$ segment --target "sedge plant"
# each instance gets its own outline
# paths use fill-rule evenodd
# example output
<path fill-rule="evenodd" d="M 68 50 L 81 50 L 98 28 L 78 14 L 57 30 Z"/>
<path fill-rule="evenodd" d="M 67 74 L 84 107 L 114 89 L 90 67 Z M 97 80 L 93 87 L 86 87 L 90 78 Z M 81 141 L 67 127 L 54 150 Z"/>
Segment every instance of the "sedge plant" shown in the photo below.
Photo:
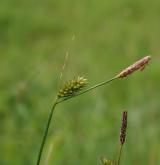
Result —
<path fill-rule="evenodd" d="M 47 137 L 50 125 L 53 115 L 53 113 L 57 105 L 72 98 L 79 96 L 88 92 L 96 88 L 103 86 L 112 82 L 115 80 L 124 78 L 133 73 L 134 71 L 139 70 L 143 70 L 150 60 L 151 58 L 151 56 L 145 56 L 145 57 L 139 60 L 133 64 L 123 70 L 115 76 L 103 82 L 97 84 L 88 88 L 86 88 L 88 84 L 87 79 L 83 77 L 79 76 L 76 78 L 67 82 L 64 86 L 60 88 L 56 96 L 52 107 L 50 111 L 50 112 L 46 126 L 39 151 L 37 160 L 36 165 L 40 165 L 40 163 L 43 151 Z"/>

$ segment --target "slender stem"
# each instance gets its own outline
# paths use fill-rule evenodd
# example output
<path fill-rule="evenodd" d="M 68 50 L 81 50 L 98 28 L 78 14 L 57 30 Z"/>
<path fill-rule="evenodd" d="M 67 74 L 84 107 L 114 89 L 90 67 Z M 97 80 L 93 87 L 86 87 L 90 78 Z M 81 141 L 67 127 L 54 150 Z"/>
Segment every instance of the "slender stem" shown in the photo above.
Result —
<path fill-rule="evenodd" d="M 118 78 L 116 77 L 114 77 L 106 81 L 100 83 L 89 88 L 85 90 L 70 97 L 65 98 L 61 100 L 57 100 L 59 99 L 57 97 L 53 105 L 50 113 L 49 116 L 47 123 L 47 124 L 44 134 L 41 145 L 40 150 L 38 155 L 37 164 L 35 165 L 39 165 L 40 163 L 41 158 L 44 147 L 48 133 L 49 128 L 52 118 L 54 110 L 57 104 L 61 103 L 62 102 L 77 96 L 81 95 L 94 89 L 101 86 L 106 84 Z"/>
<path fill-rule="evenodd" d="M 51 109 L 47 123 L 44 134 L 40 148 L 38 156 L 37 163 L 35 164 L 39 165 L 40 163 L 41 158 L 43 150 L 46 140 L 48 133 L 49 128 L 53 114 L 55 108 L 57 104 L 57 101 L 59 100 L 56 99 Z"/>
<path fill-rule="evenodd" d="M 121 145 L 120 148 L 118 157 L 118 161 L 117 165 L 120 165 L 120 161 L 122 150 L 123 145 Z"/>
<path fill-rule="evenodd" d="M 81 95 L 90 91 L 96 88 L 104 85 L 118 78 L 119 77 L 114 77 L 108 80 L 95 85 L 83 91 L 71 96 L 58 101 L 57 103 L 61 103 L 62 102 L 70 99 L 77 96 Z"/>

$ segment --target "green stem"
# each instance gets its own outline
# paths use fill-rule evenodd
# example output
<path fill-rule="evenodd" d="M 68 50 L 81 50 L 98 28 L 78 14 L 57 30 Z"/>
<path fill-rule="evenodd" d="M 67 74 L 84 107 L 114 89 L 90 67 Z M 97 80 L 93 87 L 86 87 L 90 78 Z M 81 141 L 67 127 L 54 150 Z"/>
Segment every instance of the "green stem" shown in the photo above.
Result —
<path fill-rule="evenodd" d="M 92 90 L 96 88 L 104 85 L 118 78 L 119 77 L 114 77 L 108 80 L 95 85 L 83 91 L 71 96 L 58 101 L 57 103 L 60 103 L 75 97 L 83 94 Z"/>
<path fill-rule="evenodd" d="M 120 148 L 119 152 L 118 161 L 117 165 L 120 165 L 120 161 L 122 150 L 123 145 L 121 145 Z"/>
<path fill-rule="evenodd" d="M 42 141 L 38 156 L 37 163 L 35 164 L 39 165 L 40 163 L 41 158 L 43 150 L 46 140 L 48 133 L 49 128 L 53 114 L 55 108 L 57 104 L 58 99 L 56 99 L 51 109 L 47 123 L 46 127 Z"/>
<path fill-rule="evenodd" d="M 44 134 L 41 145 L 40 150 L 38 155 L 37 164 L 35 165 L 39 165 L 40 163 L 41 158 L 44 147 L 48 133 L 49 128 L 52 118 L 54 110 L 57 104 L 58 104 L 74 97 L 81 95 L 94 89 L 101 86 L 106 84 L 116 79 L 117 79 L 117 77 L 113 77 L 115 78 L 112 78 L 106 81 L 100 83 L 89 88 L 85 90 L 70 97 L 65 98 L 61 100 L 57 100 L 59 99 L 57 97 L 53 105 L 50 113 L 49 116 L 47 123 L 47 124 Z"/>

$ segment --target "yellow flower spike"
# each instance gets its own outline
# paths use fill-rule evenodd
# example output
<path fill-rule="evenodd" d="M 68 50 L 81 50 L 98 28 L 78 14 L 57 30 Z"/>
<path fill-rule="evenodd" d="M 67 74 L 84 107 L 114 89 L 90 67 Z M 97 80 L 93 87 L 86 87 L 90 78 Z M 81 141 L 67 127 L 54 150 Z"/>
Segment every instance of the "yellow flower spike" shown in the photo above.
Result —
<path fill-rule="evenodd" d="M 59 91 L 57 97 L 58 95 L 58 98 L 70 97 L 75 94 L 77 93 L 87 85 L 87 79 L 83 77 L 78 76 L 78 77 L 71 80 L 66 83 Z"/>

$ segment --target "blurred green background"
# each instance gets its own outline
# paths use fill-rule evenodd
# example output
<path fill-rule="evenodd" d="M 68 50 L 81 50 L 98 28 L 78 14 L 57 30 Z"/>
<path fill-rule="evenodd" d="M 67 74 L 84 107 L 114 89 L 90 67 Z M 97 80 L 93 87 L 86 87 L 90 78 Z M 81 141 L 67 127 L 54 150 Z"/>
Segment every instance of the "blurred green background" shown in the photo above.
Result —
<path fill-rule="evenodd" d="M 150 54 L 152 55 L 152 60 L 148 67 L 142 72 L 137 72 L 129 77 L 122 80 L 116 81 L 106 86 L 95 90 L 57 106 L 54 116 L 54 120 L 51 125 L 41 164 L 48 165 L 95 165 L 100 164 L 100 157 L 104 156 L 109 159 L 115 160 L 117 156 L 119 145 L 119 134 L 121 123 L 121 115 L 123 110 L 128 110 L 128 126 L 126 143 L 124 146 L 121 160 L 123 165 L 156 165 L 160 164 L 160 130 L 159 126 L 160 116 L 160 105 L 159 100 L 160 96 L 159 87 L 160 82 L 159 71 L 160 23 L 160 0 L 154 0 L 150 1 L 142 0 L 121 0 L 117 1 L 95 0 L 83 0 L 79 1 L 69 0 L 1 0 L 0 3 L 0 165 L 35 165 L 39 149 L 47 120 L 52 103 L 60 84 L 59 77 L 67 50 L 69 55 L 63 75 L 63 83 L 75 76 L 81 75 L 88 78 L 90 86 L 112 77 L 125 67 L 144 56 Z"/>

